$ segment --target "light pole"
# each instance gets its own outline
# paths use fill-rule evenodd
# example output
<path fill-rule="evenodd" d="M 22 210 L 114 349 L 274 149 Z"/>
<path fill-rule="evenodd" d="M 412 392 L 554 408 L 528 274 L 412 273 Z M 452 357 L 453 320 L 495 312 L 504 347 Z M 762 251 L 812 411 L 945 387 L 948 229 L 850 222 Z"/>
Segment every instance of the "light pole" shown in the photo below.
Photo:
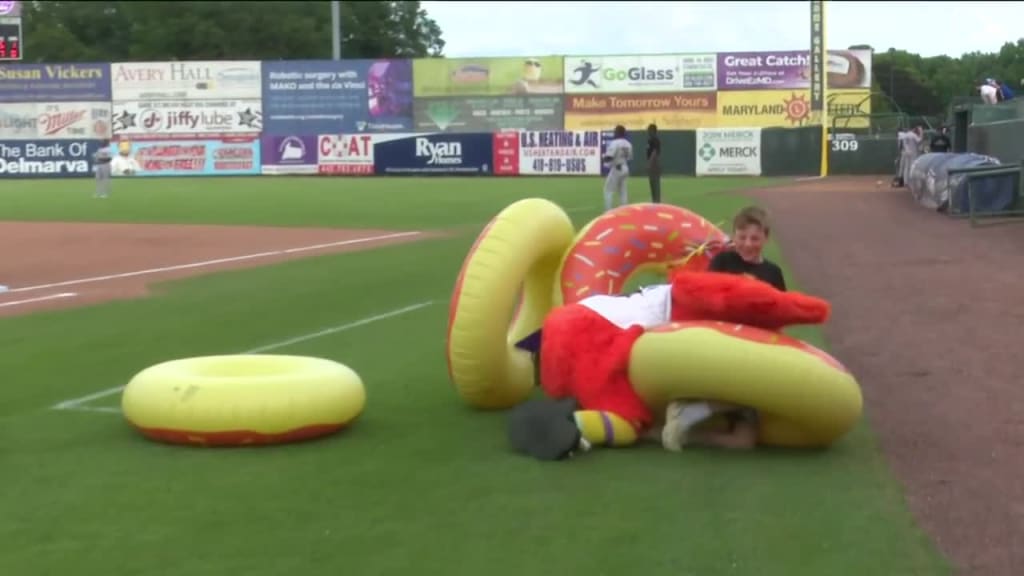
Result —
<path fill-rule="evenodd" d="M 341 60 L 341 28 L 340 5 L 340 0 L 331 0 L 332 26 L 333 61 Z"/>

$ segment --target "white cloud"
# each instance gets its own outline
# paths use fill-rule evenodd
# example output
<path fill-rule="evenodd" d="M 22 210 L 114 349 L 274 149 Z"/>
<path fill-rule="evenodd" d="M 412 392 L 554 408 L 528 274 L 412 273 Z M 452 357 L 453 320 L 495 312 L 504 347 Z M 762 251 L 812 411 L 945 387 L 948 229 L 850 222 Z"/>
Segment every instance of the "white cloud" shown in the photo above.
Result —
<path fill-rule="evenodd" d="M 553 54 L 625 54 L 788 50 L 809 48 L 809 2 L 551 2 L 422 2 L 422 6 L 441 28 L 446 42 L 445 55 L 451 57 L 521 56 Z M 1024 2 L 872 2 L 830 1 L 826 2 L 828 46 L 841 49 L 856 44 L 870 44 L 879 53 L 893 47 L 929 56 L 945 54 L 955 57 L 973 51 L 996 52 L 1006 42 L 1014 42 L 1024 34 L 1016 25 L 1024 20 Z"/>

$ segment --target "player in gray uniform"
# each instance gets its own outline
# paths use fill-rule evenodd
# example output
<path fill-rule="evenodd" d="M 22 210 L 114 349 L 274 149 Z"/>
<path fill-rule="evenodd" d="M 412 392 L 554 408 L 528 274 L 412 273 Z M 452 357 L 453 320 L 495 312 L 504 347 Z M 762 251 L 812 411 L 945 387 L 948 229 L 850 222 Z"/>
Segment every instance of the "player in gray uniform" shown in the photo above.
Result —
<path fill-rule="evenodd" d="M 96 178 L 96 189 L 94 197 L 105 198 L 109 197 L 111 186 L 111 178 L 112 174 L 111 169 L 112 155 L 110 151 L 110 142 L 105 140 L 101 144 L 100 148 L 94 155 Z"/>
<path fill-rule="evenodd" d="M 898 133 L 898 140 L 900 148 L 899 171 L 899 176 L 902 186 L 910 187 L 910 181 L 911 169 L 914 162 L 920 155 L 920 149 L 923 136 L 921 127 L 917 126 L 911 130 Z"/>
<path fill-rule="evenodd" d="M 605 181 L 604 190 L 605 209 L 609 212 L 613 207 L 613 198 L 617 192 L 621 206 L 628 203 L 628 194 L 627 187 L 629 175 L 629 163 L 633 158 L 633 148 L 630 142 L 626 139 L 624 126 L 618 124 L 614 131 L 614 138 L 608 144 L 603 159 L 610 169 Z"/>

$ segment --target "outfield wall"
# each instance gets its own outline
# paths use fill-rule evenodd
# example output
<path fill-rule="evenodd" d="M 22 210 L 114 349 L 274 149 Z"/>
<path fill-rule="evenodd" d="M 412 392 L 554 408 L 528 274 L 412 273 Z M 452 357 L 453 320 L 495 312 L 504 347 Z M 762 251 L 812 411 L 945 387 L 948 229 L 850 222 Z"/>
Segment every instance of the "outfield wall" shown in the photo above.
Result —
<path fill-rule="evenodd" d="M 473 59 L 244 61 L 0 64 L 0 178 L 90 177 L 94 170 L 92 155 L 102 138 L 112 140 L 111 152 L 123 149 L 140 164 L 137 176 L 346 175 L 457 174 L 466 175 L 597 175 L 603 172 L 599 156 L 613 126 L 624 124 L 636 149 L 633 173 L 644 174 L 645 127 L 653 121 L 662 131 L 665 175 L 818 175 L 821 132 L 809 110 L 809 81 L 803 73 L 810 52 L 781 52 L 519 57 Z M 829 114 L 850 114 L 849 131 L 870 128 L 871 50 L 832 50 L 830 59 L 848 62 L 842 72 L 829 70 Z M 836 141 L 832 146 L 834 172 L 864 173 L 867 144 Z"/>
<path fill-rule="evenodd" d="M 325 134 L 313 136 L 264 136 L 257 140 L 135 140 L 125 144 L 138 166 L 137 177 L 292 175 L 339 177 L 421 175 L 470 176 L 596 176 L 608 173 L 600 159 L 612 132 L 547 130 L 482 133 Z M 817 176 L 820 172 L 821 128 L 750 128 L 735 127 L 660 132 L 664 176 Z M 0 178 L 89 178 L 95 173 L 93 155 L 100 147 L 100 140 L 81 138 L 0 141 Z M 891 174 L 896 153 L 896 139 L 842 133 L 830 136 L 829 174 Z M 626 134 L 634 146 L 634 158 L 630 167 L 633 175 L 646 175 L 646 132 L 634 131 Z M 118 143 L 113 143 L 111 153 L 118 154 Z"/>

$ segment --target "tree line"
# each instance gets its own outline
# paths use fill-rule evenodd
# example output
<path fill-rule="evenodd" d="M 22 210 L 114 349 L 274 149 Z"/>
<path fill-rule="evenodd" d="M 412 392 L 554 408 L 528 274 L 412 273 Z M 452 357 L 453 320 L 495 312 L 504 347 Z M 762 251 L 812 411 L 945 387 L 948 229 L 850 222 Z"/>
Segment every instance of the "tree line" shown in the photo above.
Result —
<path fill-rule="evenodd" d="M 945 116 L 950 105 L 961 99 L 981 100 L 976 87 L 987 78 L 999 79 L 1010 85 L 1015 92 L 1024 92 L 1024 37 L 1014 42 L 1006 42 L 999 51 L 994 53 L 972 52 L 957 57 L 943 56 L 924 57 L 907 51 L 891 49 L 884 52 L 874 52 L 872 65 L 873 91 L 884 94 L 884 100 L 896 103 L 901 111 L 916 116 Z M 878 105 L 876 98 L 873 103 L 873 110 L 886 106 L 884 102 Z M 868 46 L 856 46 L 850 48 L 871 48 Z"/>
<path fill-rule="evenodd" d="M 302 0 L 254 2 L 204 1 L 139 1 L 91 2 L 69 1 L 32 1 L 24 3 L 26 62 L 69 62 L 114 61 L 328 59 L 332 57 L 331 2 Z M 924 57 L 900 49 L 874 53 L 873 61 L 873 90 L 882 97 L 873 99 L 873 111 L 899 111 L 916 116 L 944 116 L 956 98 L 977 97 L 976 85 L 985 78 L 998 78 L 1024 93 L 1024 38 L 1006 44 L 996 53 L 973 52 L 957 57 L 942 56 Z M 443 56 L 445 43 L 441 29 L 415 1 L 362 1 L 341 3 L 342 58 L 413 58 Z"/>
<path fill-rule="evenodd" d="M 69 1 L 27 1 L 22 8 L 27 62 L 218 60 L 332 59 L 332 6 L 326 1 L 140 1 L 93 2 Z M 342 57 L 352 59 L 385 57 L 412 58 L 441 55 L 444 45 L 440 28 L 415 1 L 360 1 L 341 3 Z"/>

